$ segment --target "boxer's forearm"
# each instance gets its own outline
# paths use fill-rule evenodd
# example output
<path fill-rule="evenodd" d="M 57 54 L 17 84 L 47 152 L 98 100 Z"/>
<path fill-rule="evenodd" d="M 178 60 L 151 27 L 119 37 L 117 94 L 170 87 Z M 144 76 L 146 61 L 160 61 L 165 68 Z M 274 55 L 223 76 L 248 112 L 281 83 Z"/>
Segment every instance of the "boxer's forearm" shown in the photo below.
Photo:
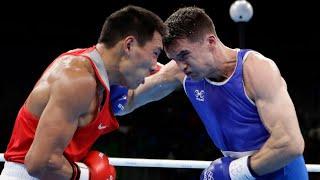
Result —
<path fill-rule="evenodd" d="M 279 137 L 277 136 L 271 136 L 261 149 L 255 154 L 251 156 L 250 162 L 249 162 L 252 169 L 257 175 L 265 175 L 265 174 L 273 172 L 285 166 L 293 160 L 303 153 L 303 149 L 301 152 L 301 147 L 297 147 L 296 143 L 290 137 L 286 136 Z"/>
<path fill-rule="evenodd" d="M 159 100 L 165 97 L 171 93 L 177 88 L 181 85 L 180 81 L 176 79 L 172 76 L 171 77 L 160 70 L 159 72 L 145 79 L 145 83 L 139 86 L 137 89 L 133 90 L 129 90 L 128 95 L 128 102 L 123 111 L 121 111 L 116 115 L 123 115 L 127 114 L 140 107 L 150 102 Z"/>

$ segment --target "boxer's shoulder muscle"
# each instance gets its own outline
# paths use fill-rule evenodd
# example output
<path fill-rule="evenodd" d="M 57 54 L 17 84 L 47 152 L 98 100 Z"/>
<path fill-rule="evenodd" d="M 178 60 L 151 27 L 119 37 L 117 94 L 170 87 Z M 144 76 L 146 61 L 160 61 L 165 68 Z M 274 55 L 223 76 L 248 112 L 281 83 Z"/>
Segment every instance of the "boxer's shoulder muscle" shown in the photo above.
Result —
<path fill-rule="evenodd" d="M 62 57 L 54 62 L 52 64 L 43 74 L 31 92 L 26 102 L 27 107 L 30 112 L 36 116 L 39 117 L 46 106 L 48 102 L 50 97 L 54 94 L 61 94 L 61 98 L 68 97 L 65 99 L 75 100 L 73 96 L 81 97 L 80 94 L 91 95 L 95 94 L 96 88 L 96 81 L 93 70 L 91 66 L 87 60 L 83 57 L 71 56 Z"/>

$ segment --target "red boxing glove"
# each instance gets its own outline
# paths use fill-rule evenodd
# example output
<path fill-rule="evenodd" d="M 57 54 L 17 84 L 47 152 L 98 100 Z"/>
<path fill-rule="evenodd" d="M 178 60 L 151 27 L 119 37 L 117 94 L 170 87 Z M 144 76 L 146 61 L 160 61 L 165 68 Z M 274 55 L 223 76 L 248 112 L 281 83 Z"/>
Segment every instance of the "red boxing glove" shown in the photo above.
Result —
<path fill-rule="evenodd" d="M 164 65 L 158 62 L 157 63 L 157 64 L 155 68 L 151 71 L 149 76 L 150 76 L 158 72 L 159 70 L 160 72 L 160 70 Z"/>
<path fill-rule="evenodd" d="M 80 170 L 80 180 L 115 180 L 116 178 L 116 171 L 114 167 L 115 166 L 110 165 L 109 162 L 108 157 L 104 154 L 100 152 L 96 151 L 92 151 L 88 153 L 88 154 L 83 162 L 84 163 L 77 163 L 78 166 Z"/>

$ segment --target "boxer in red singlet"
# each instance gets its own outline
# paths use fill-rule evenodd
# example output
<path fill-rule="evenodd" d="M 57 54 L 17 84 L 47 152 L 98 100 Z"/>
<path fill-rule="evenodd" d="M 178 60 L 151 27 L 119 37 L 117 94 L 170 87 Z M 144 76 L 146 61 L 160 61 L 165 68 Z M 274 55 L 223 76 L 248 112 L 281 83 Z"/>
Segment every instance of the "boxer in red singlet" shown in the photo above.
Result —
<path fill-rule="evenodd" d="M 115 169 L 109 164 L 107 155 L 97 152 L 90 152 L 90 148 L 98 137 L 120 127 L 111 110 L 110 91 L 110 85 L 120 85 L 132 89 L 137 87 L 144 82 L 144 78 L 152 73 L 156 67 L 158 57 L 162 49 L 162 37 L 167 32 L 162 20 L 155 14 L 145 9 L 134 6 L 128 6 L 113 13 L 106 19 L 97 44 L 89 48 L 72 50 L 62 54 L 51 63 L 36 84 L 18 113 L 12 135 L 5 154 L 5 166 L 1 174 L 0 179 L 96 179 L 115 179 Z M 74 162 L 83 162 L 78 164 Z"/>

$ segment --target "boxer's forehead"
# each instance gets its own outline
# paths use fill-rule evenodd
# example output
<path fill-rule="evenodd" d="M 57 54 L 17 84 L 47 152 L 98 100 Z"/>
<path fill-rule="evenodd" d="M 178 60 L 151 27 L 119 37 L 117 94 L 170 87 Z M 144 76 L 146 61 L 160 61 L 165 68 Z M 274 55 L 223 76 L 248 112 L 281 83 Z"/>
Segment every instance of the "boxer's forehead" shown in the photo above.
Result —
<path fill-rule="evenodd" d="M 195 50 L 196 46 L 197 43 L 193 43 L 186 39 L 178 39 L 174 41 L 169 47 L 165 47 L 165 51 L 168 57 L 168 58 L 173 59 L 181 58 L 182 57 L 191 53 L 192 53 L 193 50 Z"/>

